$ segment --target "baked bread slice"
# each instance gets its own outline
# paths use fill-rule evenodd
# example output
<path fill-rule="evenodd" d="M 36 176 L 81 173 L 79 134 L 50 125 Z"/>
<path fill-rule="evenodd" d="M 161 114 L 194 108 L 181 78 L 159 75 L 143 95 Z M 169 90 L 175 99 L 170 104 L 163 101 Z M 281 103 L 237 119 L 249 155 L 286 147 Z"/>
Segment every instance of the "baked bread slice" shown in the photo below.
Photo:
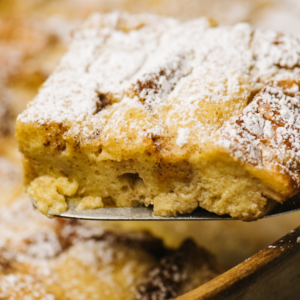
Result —
<path fill-rule="evenodd" d="M 249 24 L 238 24 L 232 27 L 216 25 L 213 21 L 202 18 L 182 23 L 174 19 L 145 14 L 110 13 L 92 15 L 75 34 L 68 52 L 35 98 L 18 118 L 16 127 L 20 150 L 24 155 L 25 185 L 30 196 L 43 214 L 59 214 L 67 209 L 67 201 L 76 201 L 79 210 L 110 205 L 122 206 L 153 205 L 155 215 L 168 216 L 191 212 L 199 206 L 218 214 L 228 214 L 235 218 L 248 221 L 260 218 L 267 214 L 277 203 L 281 203 L 299 191 L 298 168 L 298 123 L 300 44 L 298 39 L 271 31 L 254 30 Z"/>

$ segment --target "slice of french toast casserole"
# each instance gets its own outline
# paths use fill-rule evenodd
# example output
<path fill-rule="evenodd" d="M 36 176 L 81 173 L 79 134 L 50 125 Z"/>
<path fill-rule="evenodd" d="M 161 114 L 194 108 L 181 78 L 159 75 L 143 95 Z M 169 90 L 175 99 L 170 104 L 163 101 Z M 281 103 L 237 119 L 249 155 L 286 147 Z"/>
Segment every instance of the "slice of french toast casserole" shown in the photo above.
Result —
<path fill-rule="evenodd" d="M 198 206 L 220 215 L 228 214 L 234 218 L 250 221 L 263 217 L 278 204 L 296 194 L 300 188 L 299 164 L 300 158 L 300 120 L 299 116 L 300 100 L 300 42 L 297 38 L 270 31 L 255 29 L 245 23 L 229 26 L 218 26 L 214 21 L 204 18 L 181 22 L 175 19 L 147 14 L 114 13 L 94 14 L 74 33 L 71 45 L 54 72 L 44 84 L 39 93 L 18 118 L 16 127 L 20 150 L 24 156 L 25 183 L 27 191 L 41 212 L 48 215 L 57 215 L 67 210 L 69 200 L 77 203 L 77 210 L 114 205 L 118 207 L 153 205 L 154 215 L 173 216 L 194 211 Z"/>

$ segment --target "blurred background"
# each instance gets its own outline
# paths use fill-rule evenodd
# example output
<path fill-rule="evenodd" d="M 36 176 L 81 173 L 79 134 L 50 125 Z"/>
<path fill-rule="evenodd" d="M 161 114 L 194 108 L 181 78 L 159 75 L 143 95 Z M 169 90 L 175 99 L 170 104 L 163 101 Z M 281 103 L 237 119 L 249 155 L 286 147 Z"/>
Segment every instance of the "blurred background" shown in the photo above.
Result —
<path fill-rule="evenodd" d="M 30 201 L 23 192 L 21 159 L 14 136 L 14 123 L 17 116 L 35 95 L 45 79 L 49 76 L 57 63 L 67 49 L 71 34 L 92 11 L 108 12 L 117 10 L 135 13 L 143 12 L 154 13 L 178 18 L 182 20 L 204 16 L 212 18 L 220 24 L 232 25 L 238 22 L 247 22 L 264 29 L 272 29 L 289 34 L 300 35 L 300 0 L 155 0 L 51 0 L 0 0 L 0 184 L 0 214 L 6 211 L 18 201 L 30 206 Z M 295 213 L 290 215 L 247 223 L 240 221 L 172 222 L 97 222 L 93 226 L 115 230 L 133 231 L 145 229 L 162 238 L 167 246 L 176 247 L 187 237 L 193 238 L 198 244 L 203 246 L 215 254 L 225 269 L 230 268 L 267 246 L 300 224 L 300 213 Z M 0 240 L 3 229 L 0 223 Z M 41 222 L 40 215 L 35 222 Z"/>

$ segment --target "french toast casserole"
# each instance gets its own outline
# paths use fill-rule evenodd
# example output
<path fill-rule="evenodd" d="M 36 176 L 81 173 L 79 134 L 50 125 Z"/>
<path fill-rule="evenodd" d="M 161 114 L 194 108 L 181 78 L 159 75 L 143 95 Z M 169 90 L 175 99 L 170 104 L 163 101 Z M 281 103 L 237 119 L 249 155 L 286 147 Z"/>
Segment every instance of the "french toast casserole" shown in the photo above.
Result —
<path fill-rule="evenodd" d="M 147 14 L 110 13 L 96 14 L 91 16 L 80 29 L 74 32 L 73 41 L 54 72 L 47 80 L 36 97 L 18 118 L 16 128 L 20 151 L 24 154 L 25 185 L 29 194 L 41 212 L 47 215 L 57 215 L 67 210 L 69 200 L 77 203 L 77 210 L 114 205 L 121 207 L 143 205 L 153 205 L 154 215 L 171 216 L 191 212 L 199 206 L 218 215 L 227 214 L 235 218 L 247 221 L 255 220 L 264 216 L 277 205 L 298 192 L 300 186 L 298 166 L 299 158 L 299 89 L 300 41 L 292 36 L 252 28 L 249 24 L 241 23 L 234 26 L 219 26 L 213 21 L 203 18 L 182 22 L 170 18 Z"/>

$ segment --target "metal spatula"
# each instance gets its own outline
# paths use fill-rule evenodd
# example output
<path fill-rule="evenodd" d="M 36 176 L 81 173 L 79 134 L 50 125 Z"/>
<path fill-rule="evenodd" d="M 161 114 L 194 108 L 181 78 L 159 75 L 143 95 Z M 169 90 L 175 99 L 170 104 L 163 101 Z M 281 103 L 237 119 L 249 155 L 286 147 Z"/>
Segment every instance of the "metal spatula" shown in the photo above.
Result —
<path fill-rule="evenodd" d="M 228 215 L 219 216 L 219 215 L 212 213 L 200 208 L 198 208 L 190 214 L 179 215 L 176 217 L 161 217 L 152 215 L 153 210 L 152 207 L 143 207 L 109 208 L 89 209 L 82 211 L 76 211 L 74 204 L 69 204 L 69 210 L 59 215 L 53 215 L 53 217 L 71 218 L 75 219 L 92 220 L 112 220 L 116 221 L 135 220 L 145 221 L 154 220 L 164 221 L 187 220 L 235 220 Z M 266 217 L 272 217 L 294 212 L 300 210 L 300 199 L 299 195 L 298 195 L 288 200 L 283 204 L 278 206 L 270 213 Z M 33 205 L 36 207 L 34 201 L 32 201 Z"/>

